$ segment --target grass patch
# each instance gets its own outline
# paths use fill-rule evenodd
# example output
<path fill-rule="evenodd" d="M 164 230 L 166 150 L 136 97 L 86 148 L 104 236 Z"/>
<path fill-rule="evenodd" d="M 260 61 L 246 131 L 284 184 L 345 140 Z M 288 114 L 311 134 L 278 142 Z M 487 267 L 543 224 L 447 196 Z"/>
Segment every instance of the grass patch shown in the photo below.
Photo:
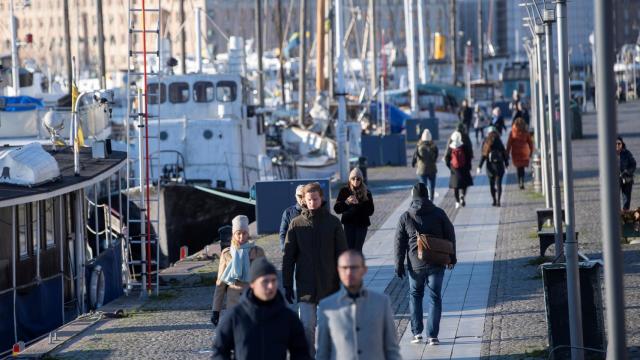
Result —
<path fill-rule="evenodd" d="M 174 291 L 164 291 L 150 296 L 149 295 L 149 300 L 154 301 L 166 301 L 171 300 L 177 297 L 179 295 Z"/>
<path fill-rule="evenodd" d="M 538 239 L 538 235 L 537 231 L 532 231 L 528 233 L 527 238 L 530 239 Z"/>
<path fill-rule="evenodd" d="M 540 193 L 530 190 L 526 190 L 525 193 L 526 197 L 531 200 L 543 200 L 544 198 L 544 196 Z"/>
<path fill-rule="evenodd" d="M 543 256 L 538 256 L 527 261 L 527 265 L 525 266 L 539 266 L 545 263 L 552 261 L 552 259 L 551 257 Z"/>
<path fill-rule="evenodd" d="M 200 279 L 197 285 L 202 286 L 213 286 L 216 284 L 216 280 L 217 280 L 216 276 L 210 276 L 200 275 Z"/>

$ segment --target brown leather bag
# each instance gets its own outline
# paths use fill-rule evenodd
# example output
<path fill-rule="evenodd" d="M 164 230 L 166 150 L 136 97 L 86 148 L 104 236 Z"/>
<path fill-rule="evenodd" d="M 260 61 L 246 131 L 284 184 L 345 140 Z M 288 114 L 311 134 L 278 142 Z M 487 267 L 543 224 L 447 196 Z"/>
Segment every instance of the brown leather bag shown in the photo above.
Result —
<path fill-rule="evenodd" d="M 416 232 L 418 249 L 417 250 L 418 259 L 424 261 L 429 264 L 438 265 L 449 265 L 451 262 L 451 255 L 454 255 L 453 243 L 445 239 L 439 238 L 429 235 Z"/>

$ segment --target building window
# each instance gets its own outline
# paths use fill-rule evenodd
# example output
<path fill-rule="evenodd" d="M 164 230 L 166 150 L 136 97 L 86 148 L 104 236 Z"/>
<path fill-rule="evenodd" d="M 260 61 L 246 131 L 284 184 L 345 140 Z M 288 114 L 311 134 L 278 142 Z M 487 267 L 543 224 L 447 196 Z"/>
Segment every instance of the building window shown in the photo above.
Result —
<path fill-rule="evenodd" d="M 194 87 L 193 91 L 194 101 L 197 103 L 206 103 L 214 101 L 214 83 L 207 81 L 199 81 L 194 83 Z"/>
<path fill-rule="evenodd" d="M 189 84 L 185 82 L 176 82 L 169 85 L 169 101 L 172 103 L 184 103 L 188 102 L 189 98 Z"/>
<path fill-rule="evenodd" d="M 163 104 L 166 100 L 166 85 L 163 83 L 157 84 L 159 83 L 152 83 L 147 85 L 147 98 L 149 104 Z M 159 95 L 158 97 L 158 88 L 160 88 Z"/>
<path fill-rule="evenodd" d="M 217 101 L 222 102 L 231 102 L 235 101 L 236 97 L 237 88 L 235 82 L 229 81 L 221 81 L 217 83 L 216 90 L 216 97 Z"/>

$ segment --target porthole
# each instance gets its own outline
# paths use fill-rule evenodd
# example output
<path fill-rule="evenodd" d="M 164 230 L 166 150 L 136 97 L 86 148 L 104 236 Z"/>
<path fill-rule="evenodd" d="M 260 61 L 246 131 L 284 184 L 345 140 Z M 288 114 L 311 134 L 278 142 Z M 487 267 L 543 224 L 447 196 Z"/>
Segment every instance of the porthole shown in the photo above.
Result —
<path fill-rule="evenodd" d="M 207 129 L 203 131 L 203 137 L 208 140 L 212 138 L 213 136 L 213 134 L 211 130 Z"/>
<path fill-rule="evenodd" d="M 161 131 L 160 134 L 160 140 L 164 141 L 168 139 L 168 133 L 165 131 Z"/>

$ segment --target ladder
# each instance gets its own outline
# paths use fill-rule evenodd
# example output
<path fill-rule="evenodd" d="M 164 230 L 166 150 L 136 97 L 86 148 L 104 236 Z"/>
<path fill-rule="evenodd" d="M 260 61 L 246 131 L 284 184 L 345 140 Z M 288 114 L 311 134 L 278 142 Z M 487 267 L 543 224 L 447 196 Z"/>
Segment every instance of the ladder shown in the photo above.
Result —
<path fill-rule="evenodd" d="M 130 274 L 127 284 L 127 290 L 140 289 L 140 298 L 159 291 L 159 237 L 158 233 L 159 217 L 157 208 L 159 204 L 160 184 L 151 171 L 151 164 L 159 152 L 160 106 L 159 96 L 160 90 L 158 86 L 150 94 L 148 82 L 151 78 L 159 79 L 161 69 L 161 0 L 128 0 L 128 56 L 127 89 L 127 115 L 125 119 L 125 127 L 127 150 L 126 185 L 126 225 L 127 229 L 126 244 L 129 256 L 126 260 L 129 266 Z M 150 121 L 157 121 L 153 128 L 154 134 L 150 134 Z M 156 72 L 152 70 L 150 64 L 155 64 Z M 139 218 L 135 213 L 136 206 L 139 211 Z M 134 251 L 139 246 L 140 252 Z"/>

